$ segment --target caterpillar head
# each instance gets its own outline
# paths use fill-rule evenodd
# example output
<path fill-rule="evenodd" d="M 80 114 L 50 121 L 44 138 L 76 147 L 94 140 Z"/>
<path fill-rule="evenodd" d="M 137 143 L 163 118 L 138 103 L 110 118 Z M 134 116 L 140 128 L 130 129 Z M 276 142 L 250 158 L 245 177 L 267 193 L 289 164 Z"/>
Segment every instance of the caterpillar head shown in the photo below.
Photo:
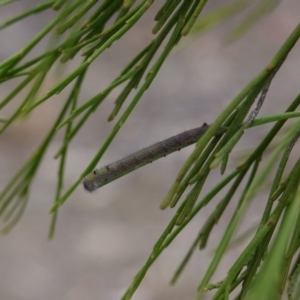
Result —
<path fill-rule="evenodd" d="M 108 178 L 107 176 L 108 170 L 104 168 L 105 169 L 95 170 L 84 178 L 83 183 L 85 190 L 92 192 L 97 189 L 108 183 Z"/>

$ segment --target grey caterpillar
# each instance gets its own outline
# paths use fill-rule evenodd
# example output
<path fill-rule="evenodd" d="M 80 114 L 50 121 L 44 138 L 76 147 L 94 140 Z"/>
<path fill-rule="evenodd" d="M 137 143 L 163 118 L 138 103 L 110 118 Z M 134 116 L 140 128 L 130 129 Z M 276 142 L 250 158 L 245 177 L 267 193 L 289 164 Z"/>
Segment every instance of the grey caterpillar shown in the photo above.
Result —
<path fill-rule="evenodd" d="M 179 134 L 145 148 L 130 155 L 124 158 L 99 169 L 96 169 L 84 178 L 83 183 L 84 188 L 88 191 L 91 192 L 135 170 L 160 158 L 193 144 L 197 142 L 201 136 L 205 133 L 209 126 L 204 123 L 203 126 L 188 130 Z M 221 128 L 218 133 L 222 133 L 226 131 Z"/>

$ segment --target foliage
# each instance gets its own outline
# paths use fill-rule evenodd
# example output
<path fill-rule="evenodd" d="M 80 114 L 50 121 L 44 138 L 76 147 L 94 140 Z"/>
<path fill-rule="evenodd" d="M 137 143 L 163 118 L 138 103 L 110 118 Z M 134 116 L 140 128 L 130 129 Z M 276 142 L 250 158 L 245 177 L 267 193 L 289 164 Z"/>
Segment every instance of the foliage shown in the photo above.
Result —
<path fill-rule="evenodd" d="M 113 81 L 103 90 L 80 106 L 77 101 L 90 65 L 105 51 L 133 27 L 148 11 L 154 0 L 74 1 L 51 0 L 43 3 L 1 24 L 1 30 L 32 15 L 51 9 L 58 11 L 53 20 L 19 51 L 0 63 L 0 83 L 19 77 L 23 80 L 0 102 L 0 109 L 4 108 L 22 91 L 29 90 L 26 96 L 11 116 L 1 119 L 0 133 L 4 132 L 14 121 L 29 114 L 44 102 L 71 84 L 72 89 L 51 129 L 31 156 L 4 188 L 0 195 L 0 216 L 7 223 L 2 232 L 8 232 L 20 218 L 27 204 L 32 184 L 45 153 L 58 130 L 64 130 L 64 136 L 60 148 L 55 157 L 59 160 L 58 181 L 53 205 L 51 209 L 52 216 L 49 237 L 53 237 L 58 210 L 82 181 L 83 177 L 93 170 L 118 132 L 153 81 L 167 57 L 183 37 L 191 33 L 195 35 L 232 17 L 243 10 L 247 11 L 242 22 L 228 36 L 229 41 L 243 34 L 260 18 L 276 6 L 280 1 L 259 1 L 235 0 L 216 8 L 205 15 L 203 11 L 209 1 L 203 0 L 166 0 L 155 16 L 156 24 L 152 30 L 155 38 L 135 56 Z M 209 267 L 199 285 L 197 297 L 202 300 L 204 290 L 216 290 L 212 299 L 229 299 L 233 290 L 238 290 L 238 299 L 279 299 L 287 285 L 288 299 L 298 299 L 299 291 L 293 291 L 298 281 L 299 270 L 300 198 L 299 192 L 300 158 L 290 171 L 285 170 L 290 154 L 300 134 L 299 113 L 295 112 L 300 103 L 300 93 L 287 107 L 285 113 L 255 119 L 265 99 L 272 80 L 300 37 L 300 23 L 290 35 L 277 53 L 255 78 L 251 80 L 220 114 L 198 142 L 195 149 L 183 166 L 168 194 L 161 204 L 162 209 L 179 205 L 171 221 L 156 243 L 148 259 L 136 276 L 122 299 L 130 299 L 154 261 L 203 207 L 207 204 L 223 189 L 228 188 L 226 193 L 197 235 L 193 244 L 174 276 L 173 283 L 177 280 L 197 246 L 204 248 L 215 223 L 222 215 L 238 189 L 242 187 L 242 193 Z M 122 107 L 127 107 L 118 119 L 103 145 L 75 183 L 63 192 L 64 176 L 69 145 L 83 125 L 112 91 L 125 83 L 125 86 L 115 101 L 115 106 L 108 118 L 110 122 L 118 116 Z M 229 270 L 223 281 L 214 284 L 210 281 L 250 203 L 265 182 L 279 157 L 281 157 L 269 192 L 269 196 L 259 224 L 249 243 Z M 226 168 L 229 155 L 247 128 L 258 125 L 274 121 L 273 126 L 260 143 L 234 171 L 227 172 Z M 65 64 L 80 53 L 83 58 L 76 68 L 40 97 L 38 93 L 47 75 L 54 65 Z M 26 58 L 47 34 L 63 35 L 62 42 L 53 43 L 50 49 L 31 59 Z M 224 177 L 208 194 L 199 198 L 202 188 L 212 169 L 219 166 Z M 266 163 L 262 163 L 261 158 L 289 118 L 295 118 L 294 122 L 282 136 Z M 222 126 L 227 130 L 222 136 L 216 134 Z M 2 0 L 0 6 L 14 1 Z M 189 188 L 189 192 L 183 197 L 184 192 Z M 134 97 L 129 96 L 133 91 Z"/>

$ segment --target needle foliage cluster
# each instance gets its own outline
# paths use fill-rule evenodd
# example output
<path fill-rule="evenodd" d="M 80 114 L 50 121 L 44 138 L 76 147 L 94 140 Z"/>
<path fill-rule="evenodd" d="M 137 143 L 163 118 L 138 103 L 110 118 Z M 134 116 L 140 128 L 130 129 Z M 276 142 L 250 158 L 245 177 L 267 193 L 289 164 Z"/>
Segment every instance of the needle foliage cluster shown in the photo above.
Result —
<path fill-rule="evenodd" d="M 172 0 L 158 1 L 160 6 L 155 15 L 156 25 L 151 29 L 154 37 L 139 53 L 135 53 L 129 63 L 108 86 L 82 104 L 77 101 L 92 63 L 135 26 L 150 10 L 154 0 L 50 0 L 39 4 L 0 24 L 0 29 L 5 30 L 11 25 L 47 10 L 55 11 L 53 19 L 30 41 L 23 48 L 0 63 L 0 84 L 20 77 L 20 83 L 1 99 L 0 110 L 10 105 L 19 93 L 24 95 L 20 104 L 11 115 L 1 118 L 0 135 L 14 122 L 29 114 L 68 86 L 71 90 L 50 130 L 33 153 L 0 193 L 0 216 L 5 225 L 2 232 L 7 233 L 19 220 L 25 210 L 36 174 L 48 148 L 58 131 L 63 131 L 61 146 L 55 155 L 59 165 L 56 190 L 53 194 L 54 202 L 50 210 L 52 216 L 49 237 L 53 237 L 59 209 L 81 183 L 83 177 L 94 169 L 116 135 L 155 78 L 174 47 L 187 35 L 195 37 L 210 28 L 218 25 L 242 12 L 243 16 L 242 22 L 228 33 L 227 40 L 233 40 L 242 35 L 254 24 L 278 5 L 280 1 L 270 0 L 259 1 L 237 0 L 221 2 L 210 10 L 206 10 L 209 0 Z M 300 23 L 294 29 L 269 63 L 237 94 L 221 112 L 198 142 L 195 148 L 182 167 L 168 193 L 161 203 L 161 208 L 175 208 L 173 217 L 153 248 L 147 260 L 121 299 L 130 300 L 152 264 L 198 213 L 207 204 L 221 191 L 226 192 L 195 237 L 194 242 L 173 277 L 172 284 L 176 281 L 196 249 L 205 247 L 216 222 L 221 218 L 229 203 L 236 204 L 207 270 L 200 274 L 202 278 L 196 291 L 197 299 L 202 299 L 208 292 L 212 300 L 239 299 L 281 299 L 287 294 L 288 299 L 300 299 L 299 277 L 300 269 L 300 193 L 299 189 L 300 173 L 300 157 L 290 169 L 286 167 L 292 150 L 300 134 L 300 115 L 297 111 L 300 101 L 300 94 L 293 99 L 285 99 L 286 110 L 279 114 L 256 118 L 266 98 L 271 83 L 300 37 Z M 119 86 L 123 88 L 115 100 L 115 106 L 107 118 L 115 122 L 112 130 L 97 153 L 75 182 L 69 188 L 64 188 L 64 180 L 67 154 L 72 141 L 85 123 L 112 91 Z M 214 284 L 211 280 L 250 204 L 258 192 L 266 183 L 268 176 L 272 176 L 272 183 L 269 187 L 264 210 L 260 211 L 261 220 L 253 232 L 248 243 L 221 281 Z M 250 150 L 243 163 L 232 170 L 228 170 L 227 163 L 230 154 L 247 128 L 273 122 L 272 126 L 254 150 Z M 55 66 L 67 63 L 75 57 L 82 57 L 77 66 L 41 96 L 39 92 L 50 71 Z M 204 196 L 200 193 L 213 168 L 219 168 L 223 179 Z M 62 39 L 56 39 L 47 50 L 31 57 L 32 50 L 48 35 L 62 35 Z M 261 158 L 270 150 L 270 145 L 279 134 L 281 138 L 272 147 L 272 152 L 265 161 Z M 216 134 L 221 127 L 226 127 L 226 132 L 221 136 Z M 11 4 L 12 0 L 1 0 L 0 6 Z M 289 119 L 291 126 L 284 126 Z"/>

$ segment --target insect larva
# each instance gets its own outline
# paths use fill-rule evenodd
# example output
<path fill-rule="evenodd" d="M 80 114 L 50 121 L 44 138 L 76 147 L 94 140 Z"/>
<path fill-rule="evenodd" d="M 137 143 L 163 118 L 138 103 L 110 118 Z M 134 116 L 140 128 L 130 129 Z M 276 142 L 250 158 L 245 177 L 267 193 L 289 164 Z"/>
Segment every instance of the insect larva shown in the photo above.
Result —
<path fill-rule="evenodd" d="M 87 191 L 91 192 L 103 186 L 108 183 L 121 177 L 141 167 L 158 159 L 181 149 L 197 142 L 201 136 L 205 133 L 209 126 L 205 123 L 203 126 L 188 130 L 165 140 L 152 145 L 111 164 L 99 169 L 98 168 L 84 178 L 83 185 Z M 221 128 L 218 133 L 223 133 L 225 130 Z"/>

